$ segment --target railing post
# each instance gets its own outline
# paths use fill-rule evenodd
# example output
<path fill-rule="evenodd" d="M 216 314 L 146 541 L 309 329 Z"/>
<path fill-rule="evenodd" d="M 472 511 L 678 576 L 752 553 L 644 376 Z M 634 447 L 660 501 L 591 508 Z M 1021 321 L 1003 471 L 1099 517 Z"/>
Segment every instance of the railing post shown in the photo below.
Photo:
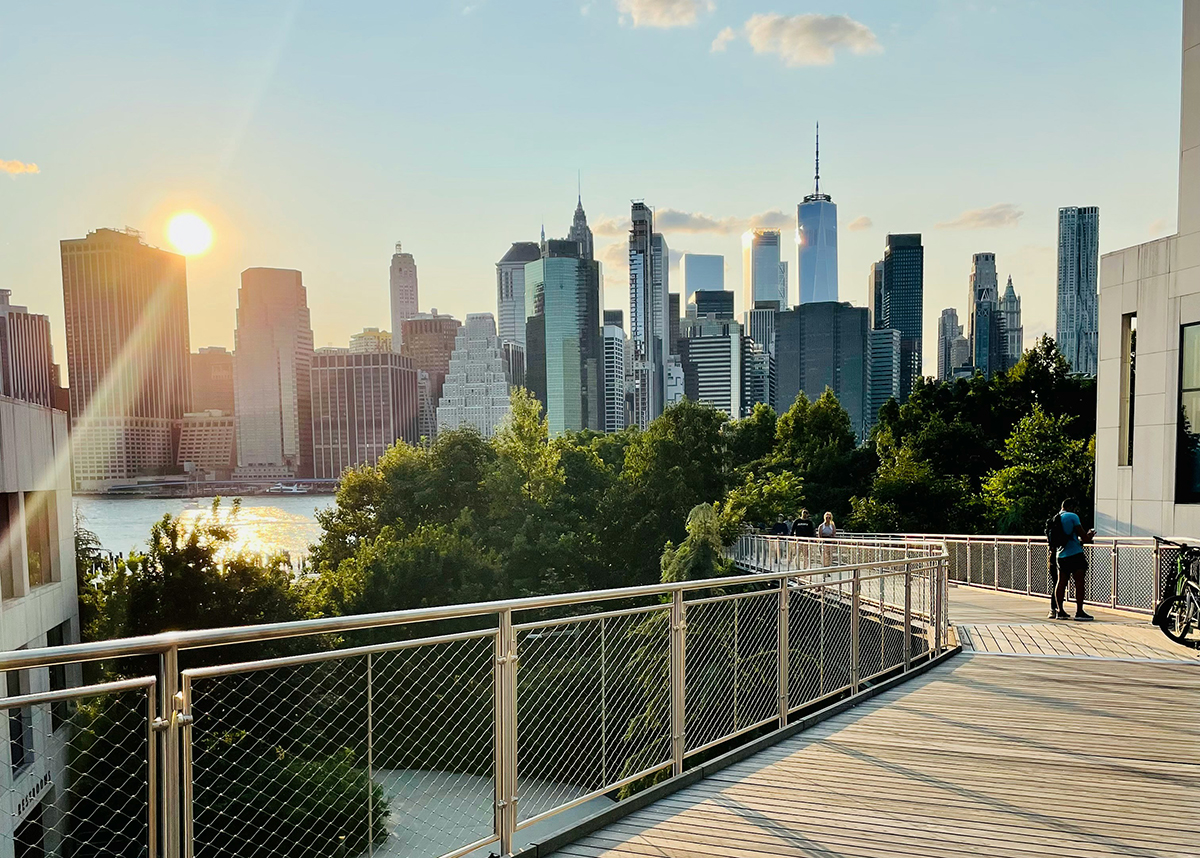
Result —
<path fill-rule="evenodd" d="M 1161 598 L 1161 563 L 1160 546 L 1156 539 L 1154 545 L 1152 559 L 1153 566 L 1152 573 L 1153 601 L 1152 607 L 1157 607 Z"/>
<path fill-rule="evenodd" d="M 181 854 L 180 743 L 178 712 L 179 698 L 179 679 L 178 648 L 171 647 L 159 657 L 163 691 L 162 710 L 167 721 L 164 732 L 164 750 L 162 766 L 162 798 L 163 853 L 166 858 L 180 858 Z"/>
<path fill-rule="evenodd" d="M 1026 595 L 1032 595 L 1032 539 L 1027 537 L 1026 542 Z"/>
<path fill-rule="evenodd" d="M 911 593 L 912 581 L 911 566 L 906 564 L 904 570 L 904 594 L 903 657 L 904 669 L 906 673 L 911 667 L 912 605 Z"/>
<path fill-rule="evenodd" d="M 1110 606 L 1115 609 L 1117 605 L 1118 589 L 1118 581 L 1117 579 L 1119 567 L 1118 556 L 1118 544 L 1114 541 L 1112 547 L 1112 571 L 1110 601 Z"/>
<path fill-rule="evenodd" d="M 777 686 L 778 690 L 778 715 L 780 728 L 787 727 L 789 707 L 789 670 L 790 654 L 789 631 L 789 601 L 788 578 L 781 578 L 779 584 L 777 622 L 778 670 Z"/>
<path fill-rule="evenodd" d="M 966 555 L 966 584 L 969 586 L 972 582 L 972 566 L 971 543 L 970 535 L 966 539 L 965 551 Z"/>
<path fill-rule="evenodd" d="M 495 699 L 497 732 L 496 741 L 495 802 L 496 806 L 495 825 L 501 853 L 505 855 L 512 853 L 517 817 L 517 725 L 516 674 L 517 646 L 511 610 L 503 610 L 499 612 L 498 633 L 496 638 Z"/>
<path fill-rule="evenodd" d="M 935 638 L 934 654 L 940 654 L 943 648 L 944 634 L 943 625 L 948 619 L 943 602 L 945 597 L 946 577 L 946 566 L 944 562 L 940 561 L 934 571 L 934 593 L 933 606 L 935 613 L 933 619 Z"/>
<path fill-rule="evenodd" d="M 860 671 L 859 620 L 861 598 L 860 593 L 860 572 L 857 568 L 852 573 L 851 626 L 851 693 L 857 693 L 859 686 Z"/>
<path fill-rule="evenodd" d="M 993 561 L 994 589 L 998 591 L 999 589 L 999 553 L 1000 543 L 998 539 L 993 539 Z"/>
<path fill-rule="evenodd" d="M 682 774 L 685 754 L 685 678 L 686 614 L 682 590 L 676 589 L 673 594 L 671 609 L 671 661 L 670 678 L 672 757 L 672 774 L 677 775 Z"/>
<path fill-rule="evenodd" d="M 367 786 L 368 856 L 373 856 L 374 846 L 373 770 L 373 666 L 372 653 L 367 653 L 366 658 L 366 742 Z"/>

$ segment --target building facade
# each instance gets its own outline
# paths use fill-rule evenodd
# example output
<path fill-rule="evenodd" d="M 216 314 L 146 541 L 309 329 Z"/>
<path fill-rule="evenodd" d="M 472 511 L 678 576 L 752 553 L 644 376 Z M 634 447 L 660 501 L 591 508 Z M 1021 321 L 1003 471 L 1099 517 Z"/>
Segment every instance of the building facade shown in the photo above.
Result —
<path fill-rule="evenodd" d="M 1107 254 L 1100 260 L 1095 497 L 1095 526 L 1101 534 L 1196 537 L 1200 532 L 1200 0 L 1184 0 L 1177 234 Z"/>
<path fill-rule="evenodd" d="M 251 268 L 242 272 L 239 292 L 235 338 L 235 412 L 237 419 L 238 475 L 245 478 L 266 479 L 303 478 L 313 476 L 310 373 L 313 354 L 313 339 L 306 293 L 299 270 Z"/>
<path fill-rule="evenodd" d="M 682 331 L 681 352 L 685 394 L 688 399 L 708 404 L 735 419 L 745 413 L 743 385 L 744 354 L 750 345 L 741 325 L 730 319 L 719 319 L 706 316 L 687 319 Z"/>
<path fill-rule="evenodd" d="M 819 185 L 819 134 L 818 130 L 813 193 L 806 196 L 797 208 L 797 240 L 799 291 L 799 303 L 838 302 L 837 209 L 830 196 L 821 192 Z"/>
<path fill-rule="evenodd" d="M 464 325 L 459 329 L 437 412 L 439 432 L 464 426 L 471 426 L 486 438 L 491 438 L 511 413 L 510 389 L 521 381 L 515 377 L 510 362 L 514 356 L 524 357 L 519 348 L 508 350 L 497 334 L 495 319 L 491 313 L 467 314 Z M 523 366 L 518 368 L 518 376 L 523 375 Z"/>
<path fill-rule="evenodd" d="M 349 343 L 349 353 L 354 354 L 366 354 L 393 351 L 392 335 L 387 331 L 383 331 L 374 327 L 368 327 L 357 333 L 351 335 Z"/>
<path fill-rule="evenodd" d="M 1006 369 L 1007 341 L 1003 317 L 999 309 L 998 279 L 994 253 L 978 253 L 973 256 L 969 285 L 969 337 L 972 363 L 974 368 L 989 378 Z"/>
<path fill-rule="evenodd" d="M 438 313 L 434 307 L 431 313 L 420 313 L 401 323 L 402 341 L 400 352 L 411 360 L 413 366 L 418 372 L 419 386 L 421 373 L 425 374 L 425 391 L 419 394 L 419 409 L 418 422 L 420 435 L 430 440 L 436 439 L 437 425 L 436 409 L 442 395 L 445 380 L 461 323 L 451 315 Z"/>
<path fill-rule="evenodd" d="M 230 480 L 237 466 L 235 417 L 232 411 L 212 410 L 186 413 L 181 422 L 180 442 L 177 461 L 180 469 L 200 479 L 211 480 Z"/>
<path fill-rule="evenodd" d="M 778 311 L 787 305 L 787 293 L 780 288 L 780 231 L 772 229 L 753 229 L 743 234 L 743 312 L 759 308 L 772 308 Z"/>
<path fill-rule="evenodd" d="M 66 327 L 75 486 L 80 491 L 96 490 L 142 476 L 175 472 L 179 423 L 191 405 L 187 287 L 185 257 L 146 245 L 136 232 L 98 229 L 84 238 L 60 241 Z"/>
<path fill-rule="evenodd" d="M 831 389 L 850 416 L 855 432 L 862 438 L 868 430 L 870 377 L 869 311 L 846 303 L 819 302 L 806 304 L 778 314 L 775 352 L 777 380 L 775 407 L 781 413 L 789 408 L 801 391 L 811 400 L 817 399 L 827 388 Z"/>
<path fill-rule="evenodd" d="M 896 234 L 887 236 L 883 266 L 882 301 L 882 327 L 901 331 L 901 377 L 899 402 L 904 403 L 910 396 L 916 382 L 922 375 L 923 295 L 923 247 L 920 234 Z"/>
<path fill-rule="evenodd" d="M 707 316 L 712 316 L 718 319 L 734 320 L 734 295 L 733 291 L 697 290 L 691 294 L 687 308 L 687 317 L 692 318 L 699 318 Z"/>
<path fill-rule="evenodd" d="M 955 367 L 953 351 L 953 342 L 963 334 L 963 326 L 959 324 L 957 310 L 953 308 L 946 308 L 941 312 L 938 329 L 938 363 L 936 377 L 938 381 L 945 381 L 951 378 Z"/>
<path fill-rule="evenodd" d="M 589 261 L 594 259 L 594 248 L 593 235 L 588 225 L 580 196 L 577 201 L 577 207 L 574 213 L 571 227 L 568 232 L 567 239 L 578 243 L 580 258 Z"/>
<path fill-rule="evenodd" d="M 190 412 L 202 412 L 212 410 L 218 410 L 232 415 L 235 410 L 234 375 L 234 355 L 222 346 L 201 347 L 198 352 L 190 354 L 191 398 Z"/>
<path fill-rule="evenodd" d="M 54 405 L 55 369 L 51 346 L 49 316 L 29 313 L 27 308 L 10 304 L 11 290 L 0 289 L 0 395 L 50 407 Z"/>
<path fill-rule="evenodd" d="M 670 262 L 662 236 L 654 232 L 652 211 L 643 201 L 635 200 L 631 207 L 631 228 L 629 236 L 630 319 L 629 335 L 631 356 L 627 369 L 629 375 L 630 423 L 644 429 L 661 414 L 665 404 L 665 371 L 669 332 L 667 321 L 668 309 L 668 275 L 664 262 Z"/>
<path fill-rule="evenodd" d="M 393 347 L 396 351 L 400 350 L 400 342 L 394 340 L 401 330 L 403 322 L 416 316 L 419 312 L 417 268 L 412 254 L 403 252 L 401 242 L 396 242 L 395 251 L 392 257 L 389 272 L 392 331 L 394 335 Z"/>
<path fill-rule="evenodd" d="M 1024 351 L 1023 325 L 1021 318 L 1021 299 L 1014 290 L 1011 274 L 1007 279 L 1007 284 L 998 306 L 1005 336 L 1004 362 L 1006 368 L 1011 368 L 1019 361 Z"/>
<path fill-rule="evenodd" d="M 498 335 L 503 341 L 515 343 L 524 348 L 526 331 L 525 300 L 525 265 L 541 257 L 537 242 L 515 242 L 496 265 L 497 291 L 497 323 Z"/>
<path fill-rule="evenodd" d="M 602 430 L 606 432 L 619 432 L 627 426 L 626 368 L 625 361 L 627 347 L 627 339 L 622 326 L 605 323 L 602 334 L 604 397 L 604 420 Z"/>
<path fill-rule="evenodd" d="M 1071 207 L 1059 209 L 1056 335 L 1057 344 L 1075 372 L 1087 375 L 1097 375 L 1097 322 L 1099 239 L 1099 207 Z"/>
<path fill-rule="evenodd" d="M 868 407 L 868 414 L 866 422 L 866 435 L 878 422 L 879 412 L 889 399 L 898 399 L 900 388 L 901 362 L 900 357 L 900 332 L 893 329 L 880 329 L 876 328 L 869 331 L 870 353 Z"/>
<path fill-rule="evenodd" d="M 682 291 L 685 305 L 691 303 L 692 297 L 697 291 L 724 291 L 724 257 L 720 255 L 684 253 L 680 260 L 680 271 L 683 281 Z"/>

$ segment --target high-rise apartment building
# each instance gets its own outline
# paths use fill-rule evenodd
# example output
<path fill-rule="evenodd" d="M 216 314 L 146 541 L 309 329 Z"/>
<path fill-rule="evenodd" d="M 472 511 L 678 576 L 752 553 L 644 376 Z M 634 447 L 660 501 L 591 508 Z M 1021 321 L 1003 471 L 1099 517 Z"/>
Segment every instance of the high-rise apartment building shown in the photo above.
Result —
<path fill-rule="evenodd" d="M 969 337 L 973 367 L 989 378 L 1006 369 L 1007 340 L 1003 318 L 999 310 L 998 279 L 994 253 L 978 253 L 973 255 L 972 268 L 969 280 Z"/>
<path fill-rule="evenodd" d="M 949 348 L 949 361 L 950 373 L 947 379 L 956 378 L 968 378 L 974 374 L 974 367 L 971 361 L 971 354 L 970 341 L 961 333 L 951 340 Z"/>
<path fill-rule="evenodd" d="M 883 266 L 882 301 L 882 327 L 901 331 L 901 374 L 899 402 L 906 402 L 922 373 L 923 295 L 923 247 L 920 234 L 896 234 L 887 236 Z"/>
<path fill-rule="evenodd" d="M 394 351 L 392 343 L 392 336 L 390 332 L 381 330 L 375 327 L 368 327 L 359 332 L 351 335 L 349 343 L 349 353 L 354 354 L 364 354 Z"/>
<path fill-rule="evenodd" d="M 235 336 L 235 411 L 237 422 L 238 475 L 249 478 L 276 479 L 313 476 L 312 446 L 311 375 L 313 340 L 306 292 L 300 271 L 268 268 L 249 268 L 241 273 Z"/>
<path fill-rule="evenodd" d="M 720 255 L 685 253 L 680 260 L 680 271 L 683 281 L 682 292 L 685 304 L 691 304 L 692 296 L 698 291 L 723 291 L 725 287 L 724 282 L 724 257 Z"/>
<path fill-rule="evenodd" d="M 668 353 L 672 355 L 679 355 L 680 326 L 680 295 L 676 292 L 670 292 L 668 298 Z"/>
<path fill-rule="evenodd" d="M 435 307 L 430 313 L 420 313 L 401 323 L 402 341 L 400 353 L 411 359 L 413 366 L 418 372 L 419 395 L 418 426 L 421 437 L 432 440 L 436 437 L 437 427 L 436 409 L 443 393 L 443 387 L 461 323 L 451 315 L 438 313 Z M 423 381 L 420 373 L 426 374 Z"/>
<path fill-rule="evenodd" d="M 883 293 L 884 265 L 882 260 L 872 263 L 869 277 L 868 290 L 870 315 L 873 328 L 883 328 Z"/>
<path fill-rule="evenodd" d="M 99 229 L 82 238 L 60 242 L 69 373 L 74 479 L 77 490 L 93 490 L 141 476 L 174 472 L 179 422 L 190 407 L 189 334 L 185 257 L 146 245 L 136 232 Z"/>
<path fill-rule="evenodd" d="M 216 410 L 233 415 L 235 407 L 234 376 L 234 355 L 221 346 L 211 346 L 201 348 L 190 356 L 191 398 L 190 412 L 204 412 Z"/>
<path fill-rule="evenodd" d="M 783 302 L 780 308 L 785 308 L 787 304 L 787 297 L 789 293 L 789 287 L 788 264 L 787 260 L 781 260 L 779 264 L 779 287 L 780 293 L 783 297 Z"/>
<path fill-rule="evenodd" d="M 1011 274 L 1007 280 L 1007 284 L 998 306 L 1005 334 L 1005 367 L 1010 368 L 1016 365 L 1024 352 L 1023 333 L 1023 327 L 1021 319 L 1021 300 L 1014 290 Z"/>
<path fill-rule="evenodd" d="M 607 323 L 602 328 L 603 373 L 604 393 L 604 410 L 602 432 L 619 432 L 627 426 L 626 365 L 627 340 L 623 327 Z"/>
<path fill-rule="evenodd" d="M 776 362 L 773 352 L 766 349 L 752 339 L 743 342 L 742 387 L 742 417 L 748 416 L 756 404 L 761 403 L 771 405 L 776 401 Z"/>
<path fill-rule="evenodd" d="M 776 330 L 776 385 L 775 408 L 781 413 L 790 407 L 801 391 L 814 401 L 828 388 L 832 389 L 842 406 L 849 414 L 856 433 L 865 435 L 869 413 L 870 367 L 869 310 L 833 301 L 802 304 L 778 314 Z"/>
<path fill-rule="evenodd" d="M 778 310 L 772 306 L 766 306 L 750 310 L 743 314 L 743 321 L 746 333 L 767 353 L 774 354 L 776 346 L 775 333 Z"/>
<path fill-rule="evenodd" d="M 730 291 L 721 291 L 699 290 L 690 295 L 687 310 L 687 318 L 700 318 L 711 315 L 718 319 L 729 320 L 734 320 L 734 293 Z"/>
<path fill-rule="evenodd" d="M 1075 372 L 1094 376 L 1097 371 L 1097 317 L 1099 249 L 1099 207 L 1071 207 L 1059 208 L 1056 340 L 1059 348 Z"/>
<path fill-rule="evenodd" d="M 526 333 L 525 298 L 525 265 L 541 257 L 537 242 L 515 242 L 496 265 L 497 291 L 497 332 L 502 341 L 518 344 L 524 350 Z"/>
<path fill-rule="evenodd" d="M 957 309 L 947 308 L 942 311 L 939 321 L 937 347 L 938 345 L 938 363 L 936 376 L 938 381 L 945 381 L 953 377 L 953 371 L 956 367 L 953 361 L 954 357 L 952 351 L 954 341 L 962 335 L 963 327 L 958 321 Z"/>
<path fill-rule="evenodd" d="M 29 313 L 26 307 L 10 304 L 11 290 L 0 289 L 0 395 L 50 407 L 54 405 L 54 365 L 51 344 L 49 316 Z"/>
<path fill-rule="evenodd" d="M 398 340 L 403 322 L 416 316 L 419 312 L 418 297 L 418 282 L 417 269 L 412 254 L 403 252 L 401 243 L 397 241 L 390 265 L 390 296 L 393 339 L 393 349 L 399 352 L 401 344 Z"/>
<path fill-rule="evenodd" d="M 797 229 L 799 296 L 800 303 L 838 301 L 837 235 L 837 207 L 829 195 L 821 192 L 819 185 L 819 129 L 818 125 L 813 193 L 805 196 L 797 209 Z"/>
<path fill-rule="evenodd" d="M 778 311 L 787 305 L 787 295 L 780 287 L 780 231 L 772 229 L 753 229 L 743 234 L 743 312 L 758 308 L 772 308 Z"/>
<path fill-rule="evenodd" d="M 866 434 L 877 424 L 880 410 L 889 399 L 899 398 L 901 368 L 900 351 L 901 333 L 894 329 L 873 328 L 869 331 L 870 352 L 868 404 L 867 405 Z"/>
<path fill-rule="evenodd" d="M 468 314 L 457 335 L 455 347 L 437 411 L 439 432 L 464 426 L 471 426 L 486 438 L 491 438 L 511 413 L 510 389 L 519 382 L 524 368 L 509 366 L 514 355 L 523 361 L 523 353 L 519 348 L 507 351 L 497 333 L 495 320 L 491 313 Z"/>
<path fill-rule="evenodd" d="M 629 367 L 630 423 L 644 429 L 661 414 L 665 404 L 666 360 L 668 349 L 668 274 L 669 254 L 662 236 L 653 231 L 653 211 L 640 200 L 635 200 L 631 207 L 631 227 L 629 238 L 630 320 L 631 359 Z"/>
<path fill-rule="evenodd" d="M 600 266 L 597 261 L 580 258 L 580 245 L 576 240 L 546 240 L 542 257 L 526 266 L 527 323 L 526 382 L 528 388 L 544 406 L 551 434 L 602 428 L 604 408 L 603 357 L 601 347 L 601 319 L 599 285 Z"/>
<path fill-rule="evenodd" d="M 418 415 L 417 377 L 410 358 L 391 351 L 353 353 L 346 349 L 320 349 L 313 355 L 311 374 L 312 406 L 313 470 L 317 479 L 338 479 L 347 468 L 375 464 L 388 448 L 399 439 L 414 445 L 418 440 L 417 423 Z"/>
<path fill-rule="evenodd" d="M 707 403 L 735 419 L 744 413 L 744 392 L 743 385 L 744 353 L 751 345 L 740 324 L 730 319 L 717 319 L 707 315 L 688 319 L 682 328 L 681 350 L 685 395 L 693 401 Z"/>

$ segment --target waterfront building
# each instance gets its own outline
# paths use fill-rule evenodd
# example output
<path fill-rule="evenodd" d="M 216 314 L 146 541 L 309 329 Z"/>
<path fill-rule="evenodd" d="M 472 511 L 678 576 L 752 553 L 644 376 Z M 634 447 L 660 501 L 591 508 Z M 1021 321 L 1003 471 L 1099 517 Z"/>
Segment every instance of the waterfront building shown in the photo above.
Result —
<path fill-rule="evenodd" d="M 1178 229 L 1175 235 L 1105 254 L 1100 260 L 1099 326 L 1095 456 L 1095 528 L 1103 535 L 1196 537 L 1200 532 L 1200 73 L 1200 0 L 1185 0 L 1183 5 L 1180 145 L 1178 152 Z M 1075 281 L 1086 280 L 1086 263 L 1066 267 Z M 1080 222 L 1074 233 L 1085 233 L 1088 216 L 1081 211 L 1067 218 Z M 1087 358 L 1085 337 L 1077 337 L 1076 358 Z M 1087 248 L 1091 239 L 1066 242 Z M 1072 366 L 1076 371 L 1087 372 L 1083 361 Z M 1064 304 L 1060 297 L 1059 318 L 1063 319 Z"/>
<path fill-rule="evenodd" d="M 602 431 L 609 432 L 619 432 L 627 426 L 626 367 L 627 338 L 621 324 L 612 324 L 611 321 L 619 321 L 619 317 L 610 317 L 609 313 L 621 311 L 606 311 L 602 336 L 604 397 L 604 419 Z"/>
<path fill-rule="evenodd" d="M 97 229 L 84 238 L 60 241 L 71 411 L 74 483 L 78 491 L 94 491 L 144 475 L 171 473 L 176 469 L 177 434 L 183 414 L 190 409 L 189 331 L 185 257 L 146 245 L 134 230 Z"/>
<path fill-rule="evenodd" d="M 210 409 L 202 411 L 185 413 L 181 422 L 180 440 L 177 463 L 181 470 L 203 480 L 229 480 L 237 466 L 235 417 L 231 410 Z"/>
<path fill-rule="evenodd" d="M 1057 286 L 1056 343 L 1074 372 L 1093 376 L 1097 371 L 1097 318 L 1099 239 L 1099 207 L 1070 207 L 1059 208 Z"/>
<path fill-rule="evenodd" d="M 883 265 L 882 302 L 882 327 L 898 330 L 901 334 L 901 374 L 899 403 L 907 402 L 915 383 L 922 375 L 923 293 L 923 247 L 920 234 L 891 234 L 887 236 Z"/>
<path fill-rule="evenodd" d="M 235 412 L 237 419 L 238 477 L 261 479 L 308 477 L 313 475 L 310 373 L 313 355 L 313 340 L 306 292 L 300 271 L 268 268 L 249 268 L 241 273 L 235 336 Z"/>
<path fill-rule="evenodd" d="M 26 307 L 10 304 L 11 290 L 0 288 L 0 395 L 47 406 L 53 406 L 55 382 L 49 316 L 29 313 Z"/>
<path fill-rule="evenodd" d="M 813 193 L 805 196 L 797 208 L 797 239 L 799 298 L 800 304 L 818 302 L 836 302 L 838 297 L 837 207 L 829 195 L 821 192 L 819 184 L 819 129 L 818 125 Z"/>
<path fill-rule="evenodd" d="M 437 432 L 437 422 L 436 409 L 442 395 L 445 380 L 461 323 L 451 315 L 438 313 L 434 307 L 430 313 L 420 313 L 401 323 L 402 333 L 402 343 L 400 353 L 411 359 L 414 368 L 420 373 L 425 373 L 427 392 L 419 392 L 419 411 L 418 422 L 420 435 L 430 440 L 435 439 Z"/>
<path fill-rule="evenodd" d="M 743 234 L 743 312 L 759 308 L 771 308 L 778 310 L 786 306 L 787 294 L 780 287 L 780 231 L 772 229 L 753 229 Z"/>
<path fill-rule="evenodd" d="M 1023 337 L 1023 327 L 1021 319 L 1021 300 L 1014 290 L 1011 274 L 1007 280 L 1007 285 L 998 305 L 1005 337 L 1004 364 L 1006 369 L 1015 366 L 1020 359 L 1024 350 Z"/>
<path fill-rule="evenodd" d="M 953 361 L 953 344 L 956 339 L 962 336 L 963 327 L 958 321 L 957 309 L 947 308 L 940 313 L 937 344 L 938 348 L 938 361 L 936 377 L 938 381 L 945 381 L 952 377 L 952 372 L 956 365 Z"/>
<path fill-rule="evenodd" d="M 706 403 L 735 419 L 743 414 L 743 354 L 751 342 L 744 334 L 742 325 L 730 319 L 720 319 L 707 315 L 687 319 L 682 327 L 681 352 L 685 394 L 690 400 Z"/>
<path fill-rule="evenodd" d="M 515 344 L 506 344 L 517 350 L 506 352 L 505 345 L 497 334 L 495 319 L 491 313 L 474 313 L 467 315 L 464 325 L 459 329 L 437 412 L 439 432 L 464 426 L 473 427 L 486 438 L 491 438 L 511 413 L 511 389 L 521 382 L 514 375 L 510 360 L 519 355 L 523 363 L 523 354 Z M 523 375 L 523 364 L 517 373 Z"/>
<path fill-rule="evenodd" d="M 338 479 L 347 468 L 374 464 L 398 439 L 413 444 L 419 443 L 417 373 L 410 358 L 392 351 L 354 352 L 348 349 L 320 349 L 313 355 L 311 374 L 312 404 L 313 474 L 317 479 Z"/>
<path fill-rule="evenodd" d="M 724 290 L 724 259 L 723 255 L 684 253 L 680 260 L 680 273 L 683 279 L 682 290 L 684 297 L 684 303 L 690 305 L 693 295 L 698 291 L 712 291 L 719 292 Z"/>
<path fill-rule="evenodd" d="M 604 414 L 599 286 L 600 263 L 582 258 L 578 241 L 567 239 L 544 241 L 541 258 L 526 265 L 527 328 L 526 386 L 544 406 L 551 434 L 590 429 L 601 431 Z"/>
<path fill-rule="evenodd" d="M 864 436 L 877 424 L 880 410 L 889 399 L 899 399 L 901 366 L 900 353 L 900 332 L 894 329 L 873 328 L 869 332 L 870 354 L 867 414 Z"/>
<path fill-rule="evenodd" d="M 395 339 L 403 329 L 401 323 L 418 315 L 418 278 L 416 265 L 412 254 L 403 252 L 401 242 L 397 242 L 391 261 L 389 275 L 392 330 L 394 335 L 393 346 L 396 351 L 400 351 L 401 343 Z"/>
<path fill-rule="evenodd" d="M 640 200 L 634 200 L 631 206 L 631 228 L 629 236 L 630 324 L 631 359 L 629 365 L 630 423 L 644 429 L 662 412 L 665 402 L 665 368 L 668 349 L 668 274 L 669 254 L 663 236 L 653 231 L 653 211 Z"/>
<path fill-rule="evenodd" d="M 202 412 L 212 410 L 217 410 L 233 415 L 235 408 L 234 375 L 234 355 L 221 346 L 200 347 L 199 351 L 190 355 L 191 401 L 190 412 Z"/>
<path fill-rule="evenodd" d="M 865 437 L 869 416 L 870 365 L 869 310 L 842 302 L 806 303 L 778 314 L 775 336 L 776 382 L 775 408 L 780 414 L 789 408 L 801 391 L 811 400 L 816 400 L 829 387 L 849 414 L 856 433 Z"/>
<path fill-rule="evenodd" d="M 734 295 L 733 291 L 697 290 L 690 295 L 686 314 L 690 318 L 699 318 L 710 315 L 718 319 L 729 320 L 734 320 Z"/>
<path fill-rule="evenodd" d="M 515 242 L 496 265 L 497 293 L 497 320 L 498 336 L 504 341 L 518 344 L 524 350 L 526 332 L 525 299 L 525 265 L 540 258 L 540 246 L 535 242 Z"/>
<path fill-rule="evenodd" d="M 354 354 L 363 354 L 393 351 L 392 336 L 388 331 L 383 331 L 374 327 L 368 327 L 357 333 L 351 335 L 349 345 L 349 353 Z"/>

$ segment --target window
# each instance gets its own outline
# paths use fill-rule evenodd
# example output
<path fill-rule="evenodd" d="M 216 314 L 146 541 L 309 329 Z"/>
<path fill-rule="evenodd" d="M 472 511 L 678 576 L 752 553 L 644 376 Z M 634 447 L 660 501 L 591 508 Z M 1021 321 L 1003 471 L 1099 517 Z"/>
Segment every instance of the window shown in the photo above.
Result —
<path fill-rule="evenodd" d="M 1136 338 L 1137 334 L 1137 318 L 1135 312 L 1122 316 L 1122 356 L 1120 386 L 1119 437 L 1118 466 L 1129 466 L 1133 464 L 1135 383 Z"/>
<path fill-rule="evenodd" d="M 52 580 L 51 529 L 50 524 L 55 505 L 53 492 L 26 492 L 25 497 L 25 516 L 29 586 L 31 590 Z"/>
<path fill-rule="evenodd" d="M 0 588 L 3 598 L 11 598 L 15 595 L 14 578 L 14 572 L 12 560 L 12 540 L 9 534 L 9 529 L 11 525 L 11 512 L 15 506 L 16 495 L 11 493 L 0 493 Z"/>
<path fill-rule="evenodd" d="M 1176 503 L 1200 503 L 1200 323 L 1181 327 L 1180 340 L 1180 394 L 1177 427 L 1176 486 Z"/>
<path fill-rule="evenodd" d="M 74 643 L 71 632 L 71 621 L 69 620 L 50 629 L 47 633 L 47 647 L 53 647 Z M 50 704 L 51 718 L 51 730 L 57 730 L 69 719 L 69 709 L 67 701 L 57 701 Z M 49 685 L 51 691 L 59 691 L 68 688 L 66 665 L 54 665 L 49 668 Z"/>
<path fill-rule="evenodd" d="M 10 752 L 10 765 L 14 777 L 32 763 L 33 754 L 32 741 L 32 710 L 28 707 L 15 707 L 8 709 Z M 24 671 L 7 671 L 6 676 L 6 689 L 8 698 L 21 695 L 28 686 L 27 681 L 23 676 Z"/>

